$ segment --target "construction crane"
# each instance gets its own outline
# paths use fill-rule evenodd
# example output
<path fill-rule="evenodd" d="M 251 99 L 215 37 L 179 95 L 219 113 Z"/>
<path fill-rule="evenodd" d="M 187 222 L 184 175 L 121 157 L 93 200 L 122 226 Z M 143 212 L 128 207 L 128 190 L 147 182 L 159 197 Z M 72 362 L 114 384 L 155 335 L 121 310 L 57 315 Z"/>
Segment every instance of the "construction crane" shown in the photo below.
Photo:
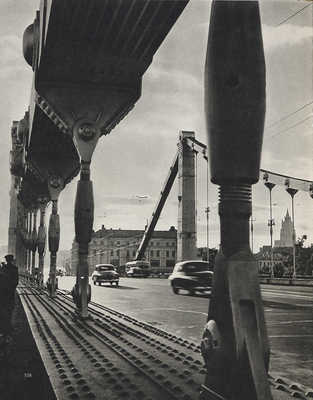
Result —
<path fill-rule="evenodd" d="M 153 212 L 150 220 L 145 230 L 143 237 L 139 246 L 136 253 L 135 261 L 139 261 L 143 259 L 146 249 L 153 234 L 156 225 L 158 221 L 164 206 L 172 187 L 178 172 L 179 149 L 178 149 L 175 155 L 174 159 L 172 163 L 167 177 L 161 190 L 159 199 Z M 204 144 L 193 138 L 188 138 L 183 139 L 179 142 L 178 147 L 184 143 L 185 144 L 190 147 L 193 151 L 197 153 L 201 151 L 206 161 L 208 160 L 207 155 L 207 146 Z"/>

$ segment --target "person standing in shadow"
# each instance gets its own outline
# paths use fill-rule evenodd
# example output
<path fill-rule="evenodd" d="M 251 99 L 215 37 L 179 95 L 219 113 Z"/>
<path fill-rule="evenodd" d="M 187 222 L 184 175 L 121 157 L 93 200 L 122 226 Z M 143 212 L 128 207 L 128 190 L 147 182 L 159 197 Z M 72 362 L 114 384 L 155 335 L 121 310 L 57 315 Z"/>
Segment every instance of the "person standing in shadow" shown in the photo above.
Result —
<path fill-rule="evenodd" d="M 7 263 L 3 264 L 0 270 L 0 307 L 1 333 L 6 336 L 11 336 L 12 332 L 12 325 L 11 321 L 14 308 L 15 304 L 15 291 L 18 284 L 19 277 L 18 276 L 18 269 L 14 262 L 14 257 L 11 253 L 5 256 L 6 262 Z"/>

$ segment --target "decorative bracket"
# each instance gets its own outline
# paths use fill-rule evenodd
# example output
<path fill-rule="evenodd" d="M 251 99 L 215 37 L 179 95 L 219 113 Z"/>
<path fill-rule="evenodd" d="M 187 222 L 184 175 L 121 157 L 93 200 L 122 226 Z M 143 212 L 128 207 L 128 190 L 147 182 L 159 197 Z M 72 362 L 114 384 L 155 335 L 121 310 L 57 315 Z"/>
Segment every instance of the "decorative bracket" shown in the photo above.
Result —
<path fill-rule="evenodd" d="M 74 142 L 82 161 L 86 162 L 90 162 L 94 151 L 98 141 L 101 134 L 101 130 L 99 126 L 95 122 L 88 119 L 81 119 L 76 122 L 73 128 L 73 132 Z"/>

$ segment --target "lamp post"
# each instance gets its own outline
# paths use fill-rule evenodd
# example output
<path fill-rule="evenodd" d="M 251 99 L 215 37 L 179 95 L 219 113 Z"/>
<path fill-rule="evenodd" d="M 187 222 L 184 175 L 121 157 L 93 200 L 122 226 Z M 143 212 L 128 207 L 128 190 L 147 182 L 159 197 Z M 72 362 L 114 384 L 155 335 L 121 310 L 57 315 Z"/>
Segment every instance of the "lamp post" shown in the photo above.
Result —
<path fill-rule="evenodd" d="M 268 225 L 270 229 L 270 245 L 271 249 L 270 253 L 271 261 L 270 260 L 271 266 L 271 274 L 272 278 L 274 276 L 273 263 L 273 227 L 275 224 L 275 222 L 272 216 L 272 190 L 275 186 L 275 184 L 267 181 L 268 177 L 269 176 L 264 176 L 265 181 L 266 179 L 265 186 L 269 189 L 270 197 L 270 218 L 268 222 Z"/>
<path fill-rule="evenodd" d="M 205 208 L 206 218 L 206 240 L 207 256 L 207 260 L 209 263 L 209 216 L 210 208 L 208 207 Z"/>
<path fill-rule="evenodd" d="M 210 209 L 208 205 L 209 199 L 209 167 L 208 158 L 206 157 L 205 159 L 207 163 L 206 174 L 207 172 L 206 181 L 206 206 L 205 210 L 206 216 L 206 239 L 207 257 L 207 261 L 209 264 L 209 215 Z"/>
<path fill-rule="evenodd" d="M 250 221 L 251 225 L 250 230 L 251 228 L 251 249 L 253 255 L 254 252 L 254 229 L 253 222 L 254 222 L 257 220 L 253 218 L 253 215 L 251 215 Z"/>
<path fill-rule="evenodd" d="M 293 277 L 295 280 L 296 276 L 296 267 L 295 240 L 295 232 L 294 205 L 294 197 L 298 190 L 289 187 L 290 182 L 289 179 L 286 179 L 285 184 L 287 193 L 289 193 L 291 197 L 292 205 L 292 222 L 293 230 L 292 234 L 293 250 Z"/>

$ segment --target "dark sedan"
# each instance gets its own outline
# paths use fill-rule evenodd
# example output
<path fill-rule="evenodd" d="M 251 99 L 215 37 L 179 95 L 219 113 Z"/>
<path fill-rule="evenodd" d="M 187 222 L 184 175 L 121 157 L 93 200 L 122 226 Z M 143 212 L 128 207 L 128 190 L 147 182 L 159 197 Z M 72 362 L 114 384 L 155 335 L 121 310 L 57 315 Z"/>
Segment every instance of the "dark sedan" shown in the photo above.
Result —
<path fill-rule="evenodd" d="M 171 282 L 172 289 L 175 294 L 179 294 L 180 289 L 183 289 L 189 291 L 189 293 L 193 295 L 197 292 L 207 292 L 211 291 L 212 285 L 213 273 L 209 267 L 209 263 L 205 261 L 193 260 L 176 263 L 172 273 L 168 278 Z"/>
<path fill-rule="evenodd" d="M 115 267 L 111 264 L 99 264 L 95 266 L 95 270 L 92 275 L 91 277 L 94 284 L 95 285 L 102 285 L 102 283 L 109 283 L 113 286 L 113 282 L 117 287 L 119 283 L 119 274 L 115 271 Z"/>

